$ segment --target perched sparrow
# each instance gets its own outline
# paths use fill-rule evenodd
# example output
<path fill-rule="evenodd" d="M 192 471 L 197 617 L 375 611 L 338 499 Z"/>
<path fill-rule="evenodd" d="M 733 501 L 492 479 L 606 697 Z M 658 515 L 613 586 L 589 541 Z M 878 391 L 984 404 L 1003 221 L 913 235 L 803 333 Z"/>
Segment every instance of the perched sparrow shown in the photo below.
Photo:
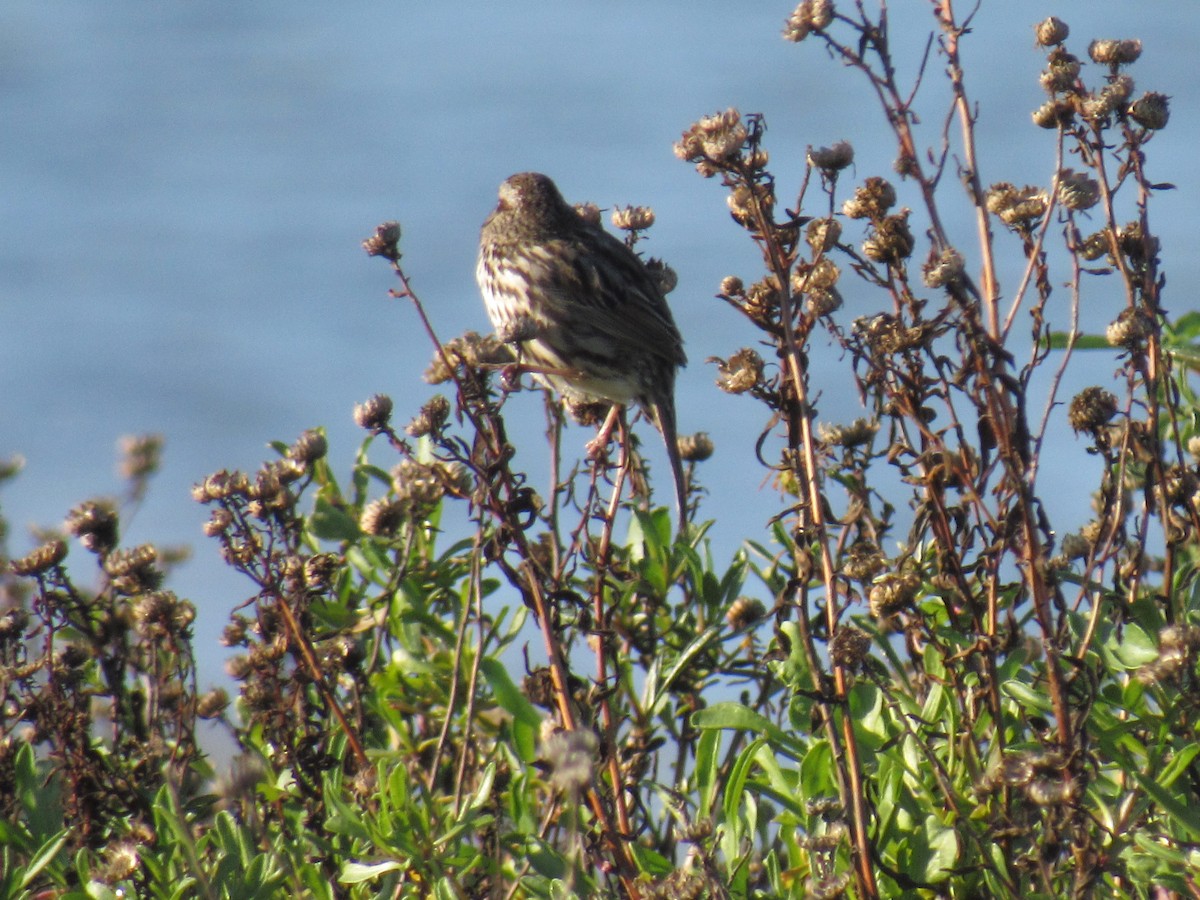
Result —
<path fill-rule="evenodd" d="M 574 401 L 607 401 L 624 407 L 636 401 L 663 435 L 675 482 L 677 514 L 682 528 L 686 507 L 685 486 L 677 443 L 674 391 L 676 369 L 686 363 L 682 341 L 658 282 L 632 250 L 597 224 L 590 223 L 565 202 L 552 180 L 540 173 L 519 173 L 508 178 L 499 188 L 499 204 L 483 224 L 476 275 L 489 316 L 500 339 L 517 345 L 520 360 L 531 365 L 538 380 Z"/>

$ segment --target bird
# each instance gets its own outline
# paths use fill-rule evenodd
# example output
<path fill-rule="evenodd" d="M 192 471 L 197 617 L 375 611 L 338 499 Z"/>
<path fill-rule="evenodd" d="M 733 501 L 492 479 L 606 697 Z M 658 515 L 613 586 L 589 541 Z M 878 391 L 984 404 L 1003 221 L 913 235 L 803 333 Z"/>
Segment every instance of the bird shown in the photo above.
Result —
<path fill-rule="evenodd" d="M 567 203 L 551 178 L 537 172 L 510 175 L 499 187 L 498 204 L 482 225 L 476 277 L 490 319 L 499 339 L 516 347 L 519 362 L 526 364 L 540 382 L 574 403 L 604 401 L 614 405 L 598 440 L 602 446 L 620 408 L 636 403 L 662 435 L 674 481 L 676 511 L 681 531 L 686 521 L 686 487 L 678 445 L 674 391 L 677 370 L 687 363 L 683 341 L 657 279 L 632 249 Z"/>

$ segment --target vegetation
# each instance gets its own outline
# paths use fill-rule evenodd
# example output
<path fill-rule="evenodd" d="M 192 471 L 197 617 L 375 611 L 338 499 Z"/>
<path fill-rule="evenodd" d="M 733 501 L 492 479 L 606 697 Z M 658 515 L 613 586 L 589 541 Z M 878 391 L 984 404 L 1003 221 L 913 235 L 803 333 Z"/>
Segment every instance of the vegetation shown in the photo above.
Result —
<path fill-rule="evenodd" d="M 1200 897 L 1200 584 L 1200 406 L 1188 378 L 1200 359 L 1200 316 L 1168 317 L 1151 205 L 1158 190 L 1147 149 L 1169 118 L 1166 97 L 1134 88 L 1138 40 L 1094 40 L 1084 53 L 1056 18 L 1037 25 L 1047 102 L 1032 115 L 1055 159 L 1053 183 L 1024 187 L 985 179 L 974 145 L 977 115 L 958 50 L 971 25 L 942 0 L 917 83 L 896 80 L 886 13 L 805 0 L 786 23 L 785 38 L 820 48 L 865 79 L 896 149 L 895 172 L 850 183 L 851 145 L 809 148 L 803 184 L 784 187 L 771 176 L 764 117 L 725 110 L 685 130 L 675 152 L 725 191 L 732 214 L 761 253 L 762 271 L 722 281 L 718 298 L 757 327 L 759 342 L 714 363 L 719 387 L 762 407 L 758 460 L 779 485 L 780 511 L 725 564 L 712 559 L 698 472 L 713 445 L 703 434 L 681 441 L 692 490 L 686 528 L 648 501 L 648 474 L 627 427 L 607 450 L 582 461 L 566 416 L 595 417 L 545 398 L 554 490 L 542 496 L 515 466 L 504 404 L 522 374 L 496 339 L 470 334 L 440 342 L 401 264 L 398 224 L 383 224 L 364 246 L 393 265 L 401 298 L 429 333 L 435 356 L 426 378 L 444 388 L 394 426 L 392 400 L 377 395 L 354 410 L 367 435 L 346 479 L 337 478 L 320 429 L 306 433 L 254 473 L 219 471 L 194 488 L 224 558 L 251 586 L 224 634 L 238 691 L 234 715 L 223 691 L 196 687 L 191 605 L 165 588 L 170 553 L 120 543 L 120 504 L 85 502 L 35 551 L 6 565 L 0 629 L 0 897 L 980 897 Z M 1092 521 L 1067 534 L 1048 519 L 1039 472 L 1046 453 L 1076 433 L 1100 462 Z M 196 743 L 197 719 L 225 720 L 241 748 L 231 772 L 215 773 Z M 822 379 L 852 378 L 863 400 L 861 419 L 839 425 L 819 410 Z M 146 438 L 128 446 L 129 501 L 136 504 L 157 464 L 158 443 Z M 1120 297 L 1104 337 L 1081 334 L 1078 311 L 1089 296 Z M 922 114 L 940 126 L 930 147 L 915 133 L 916 105 L 943 71 L 946 107 Z M 1104 379 L 1073 397 L 1059 396 L 1065 372 L 1085 359 Z M 841 347 L 844 369 L 806 366 L 816 340 Z M 455 503 L 473 527 L 458 540 L 439 527 Z M 632 246 L 653 216 L 617 211 Z M 851 290 L 872 316 L 845 317 L 840 295 Z M 997 272 L 1006 257 L 1024 274 L 1002 292 Z M 74 550 L 72 537 L 100 569 L 97 587 Z"/>

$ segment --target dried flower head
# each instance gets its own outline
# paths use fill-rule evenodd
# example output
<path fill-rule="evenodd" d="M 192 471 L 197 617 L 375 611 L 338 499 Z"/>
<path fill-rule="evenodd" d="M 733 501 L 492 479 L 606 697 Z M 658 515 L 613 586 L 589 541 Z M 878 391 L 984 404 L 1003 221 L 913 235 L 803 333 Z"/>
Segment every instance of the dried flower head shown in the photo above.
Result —
<path fill-rule="evenodd" d="M 1066 208 L 1076 211 L 1091 209 L 1099 200 L 1100 193 L 1098 182 L 1090 177 L 1085 173 L 1075 171 L 1071 169 L 1064 169 L 1059 174 L 1057 191 L 1059 200 Z"/>
<path fill-rule="evenodd" d="M 832 218 L 822 218 L 811 221 L 806 228 L 805 239 L 814 253 L 825 253 L 836 247 L 841 235 L 842 230 L 840 222 Z"/>
<path fill-rule="evenodd" d="M 1033 122 L 1039 127 L 1046 129 L 1053 129 L 1068 126 L 1075 120 L 1075 106 L 1070 102 L 1059 100 L 1049 100 L 1032 113 Z"/>
<path fill-rule="evenodd" d="M 205 503 L 223 500 L 233 497 L 244 497 L 248 495 L 250 489 L 249 480 L 245 473 L 235 470 L 221 470 L 206 477 L 201 483 L 194 486 L 192 490 L 192 497 L 198 502 Z"/>
<path fill-rule="evenodd" d="M 20 576 L 32 576 L 39 575 L 57 566 L 65 559 L 68 550 L 66 541 L 55 539 L 42 544 L 25 556 L 11 561 L 10 568 L 13 574 Z"/>
<path fill-rule="evenodd" d="M 1041 75 L 1039 80 L 1043 88 L 1050 94 L 1069 93 L 1075 93 L 1079 86 L 1079 77 L 1082 65 L 1078 58 L 1062 48 L 1055 48 L 1049 55 L 1047 59 L 1047 68 Z"/>
<path fill-rule="evenodd" d="M 1036 41 L 1039 46 L 1047 47 L 1061 44 L 1069 35 L 1069 26 L 1057 17 L 1051 16 L 1039 23 L 1035 27 Z"/>
<path fill-rule="evenodd" d="M 550 782 L 559 789 L 575 795 L 591 782 L 596 764 L 599 742 L 595 734 L 589 730 L 576 729 L 571 731 L 559 730 L 547 736 L 542 742 L 541 754 L 550 768 Z"/>
<path fill-rule="evenodd" d="M 393 468 L 390 473 L 398 502 L 404 505 L 410 515 L 423 516 L 436 505 L 446 493 L 446 475 L 448 471 L 438 467 L 426 465 L 407 458 Z"/>
<path fill-rule="evenodd" d="M 199 697 L 196 702 L 196 716 L 202 719 L 214 719 L 219 717 L 229 705 L 229 697 L 225 689 L 217 688 L 207 692 Z"/>
<path fill-rule="evenodd" d="M 798 263 L 792 275 L 792 288 L 795 293 L 802 293 L 813 290 L 825 290 L 835 286 L 840 276 L 840 271 L 837 265 L 827 257 L 823 257 L 813 264 L 808 264 L 802 261 Z"/>
<path fill-rule="evenodd" d="M 1094 92 L 1083 99 L 1081 110 L 1084 117 L 1095 122 L 1099 122 L 1126 108 L 1134 88 L 1133 80 L 1128 76 L 1123 74 L 1116 77 L 1098 92 Z"/>
<path fill-rule="evenodd" d="M 860 539 L 848 547 L 842 563 L 842 572 L 847 578 L 864 584 L 872 579 L 882 571 L 886 564 L 886 557 L 877 544 L 870 540 Z"/>
<path fill-rule="evenodd" d="M 843 625 L 837 628 L 829 643 L 830 659 L 838 666 L 856 671 L 866 659 L 871 645 L 871 638 L 867 633 L 856 627 Z"/>
<path fill-rule="evenodd" d="M 763 618 L 767 611 L 765 605 L 758 599 L 740 595 L 730 606 L 726 613 L 726 620 L 732 630 L 739 631 L 748 627 Z"/>
<path fill-rule="evenodd" d="M 1118 40 L 1106 39 L 1092 41 L 1088 48 L 1089 57 L 1096 63 L 1110 66 L 1114 68 L 1135 62 L 1140 56 L 1142 51 L 1142 42 L 1138 39 L 1132 39 Z"/>
<path fill-rule="evenodd" d="M 1158 237 L 1144 232 L 1140 221 L 1135 220 L 1126 224 L 1119 229 L 1117 235 L 1118 245 L 1121 251 L 1133 264 L 1139 265 L 1158 254 L 1160 245 Z"/>
<path fill-rule="evenodd" d="M 128 840 L 122 840 L 106 847 L 101 856 L 102 862 L 97 871 L 97 879 L 107 885 L 112 885 L 129 878 L 136 872 L 140 864 L 139 854 L 135 843 Z"/>
<path fill-rule="evenodd" d="M 908 224 L 909 210 L 905 209 L 898 214 L 885 217 L 877 221 L 872 234 L 863 242 L 862 251 L 867 258 L 886 264 L 899 264 L 910 256 L 914 248 L 914 238 Z"/>
<path fill-rule="evenodd" d="M 1139 309 L 1127 307 L 1120 312 L 1117 317 L 1106 329 L 1106 339 L 1111 346 L 1129 350 L 1138 350 L 1155 331 L 1153 320 Z"/>
<path fill-rule="evenodd" d="M 987 209 L 999 218 L 1006 225 L 1014 230 L 1027 231 L 1033 224 L 1044 216 L 1049 208 L 1049 197 L 1045 191 L 1037 187 L 1027 186 L 1019 189 L 1010 183 L 1002 182 L 994 184 L 988 189 L 985 199 Z"/>
<path fill-rule="evenodd" d="M 381 256 L 392 261 L 397 261 L 400 257 L 398 242 L 401 236 L 401 227 L 399 223 L 394 221 L 388 221 L 378 226 L 374 235 L 362 242 L 363 249 L 371 256 Z"/>
<path fill-rule="evenodd" d="M 501 341 L 521 341 L 526 337 L 520 333 L 481 336 L 473 331 L 467 331 L 463 335 L 451 339 L 443 345 L 441 352 L 435 352 L 432 362 L 424 374 L 424 379 L 430 384 L 440 384 L 451 380 L 453 376 L 452 368 L 461 364 L 469 368 L 504 365 L 513 362 L 513 354 L 507 343 Z"/>
<path fill-rule="evenodd" d="M 834 144 L 830 147 L 808 148 L 806 158 L 809 165 L 820 170 L 827 175 L 833 175 L 850 166 L 854 159 L 854 151 L 850 142 L 842 141 Z"/>
<path fill-rule="evenodd" d="M 773 278 L 769 277 L 756 282 L 747 289 L 744 298 L 743 309 L 750 318 L 757 322 L 768 322 L 778 315 L 780 304 L 780 296 L 778 288 Z"/>
<path fill-rule="evenodd" d="M 834 12 L 833 0 L 802 0 L 789 17 L 784 26 L 783 35 L 786 40 L 796 43 L 804 40 L 811 32 L 824 30 L 832 23 Z"/>
<path fill-rule="evenodd" d="M 877 578 L 868 593 L 869 608 L 872 616 L 877 619 L 889 617 L 912 604 L 921 585 L 921 579 L 917 574 L 909 572 L 885 573 Z"/>
<path fill-rule="evenodd" d="M 444 427 L 448 418 L 450 410 L 449 400 L 442 395 L 438 394 L 429 399 L 421 408 L 418 414 L 406 427 L 406 432 L 414 438 L 432 434 L 440 434 Z"/>
<path fill-rule="evenodd" d="M 160 468 L 164 439 L 160 434 L 124 435 L 118 440 L 118 449 L 120 454 L 119 473 L 122 478 L 128 480 L 142 480 L 154 474 Z"/>
<path fill-rule="evenodd" d="M 629 231 L 638 231 L 650 228 L 655 223 L 655 215 L 651 207 L 631 206 L 615 206 L 611 213 L 611 220 L 614 227 L 620 230 Z"/>
<path fill-rule="evenodd" d="M 1088 261 L 1095 261 L 1110 253 L 1111 247 L 1107 230 L 1088 235 L 1081 244 L 1079 250 L 1081 256 Z"/>
<path fill-rule="evenodd" d="M 887 180 L 877 176 L 871 176 L 856 191 L 853 197 L 844 203 L 842 211 L 848 218 L 880 220 L 896 202 L 895 188 Z"/>
<path fill-rule="evenodd" d="M 676 156 L 689 162 L 719 164 L 727 162 L 739 154 L 748 134 L 737 109 L 730 108 L 725 111 L 701 118 L 688 129 L 674 147 Z M 708 175 L 715 174 L 715 170 L 702 169 L 701 174 Z"/>
<path fill-rule="evenodd" d="M 715 356 L 708 359 L 717 365 L 719 373 L 716 383 L 719 388 L 727 393 L 736 394 L 744 393 L 752 389 L 761 381 L 764 363 L 760 355 L 752 348 L 742 348 L 725 361 Z"/>
<path fill-rule="evenodd" d="M 714 443 L 706 432 L 698 432 L 691 435 L 684 435 L 677 438 L 677 443 L 680 459 L 684 461 L 697 462 L 705 461 L 711 457 L 714 451 Z"/>
<path fill-rule="evenodd" d="M 947 247 L 939 253 L 931 249 L 930 255 L 922 267 L 923 280 L 926 286 L 932 288 L 939 288 L 958 283 L 963 277 L 965 270 L 965 262 L 957 250 L 952 247 Z"/>
<path fill-rule="evenodd" d="M 362 511 L 359 524 L 362 531 L 368 535 L 385 537 L 394 535 L 407 519 L 407 506 L 395 499 L 381 498 L 367 504 Z"/>
<path fill-rule="evenodd" d="M 1167 125 L 1169 118 L 1169 99 L 1166 95 L 1155 92 L 1147 92 L 1132 103 L 1127 110 L 1128 115 L 1138 124 L 1149 130 L 1158 130 L 1163 128 Z"/>
<path fill-rule="evenodd" d="M 102 499 L 84 502 L 69 513 L 64 525 L 65 530 L 77 537 L 86 549 L 101 556 L 108 553 L 116 546 L 118 539 L 118 519 L 115 507 L 109 502 Z"/>
<path fill-rule="evenodd" d="M 814 318 L 831 315 L 843 306 L 843 299 L 839 291 L 835 286 L 825 289 L 817 289 L 807 292 L 804 306 L 806 313 Z"/>
<path fill-rule="evenodd" d="M 154 545 L 144 544 L 132 548 L 112 552 L 104 559 L 104 569 L 111 578 L 114 588 L 121 593 L 129 595 L 156 590 L 161 583 L 164 574 L 157 568 L 158 552 Z"/>
<path fill-rule="evenodd" d="M 357 425 L 362 428 L 376 434 L 381 433 L 387 429 L 389 425 L 393 407 L 392 399 L 384 394 L 376 394 L 367 401 L 354 407 L 354 418 Z"/>
<path fill-rule="evenodd" d="M 1068 419 L 1074 431 L 1095 434 L 1114 417 L 1118 408 L 1116 396 L 1101 387 L 1091 386 L 1083 390 L 1072 399 L 1068 412 Z"/>
<path fill-rule="evenodd" d="M 327 439 L 321 430 L 311 429 L 302 433 L 288 450 L 288 458 L 305 466 L 324 457 L 328 451 Z"/>
<path fill-rule="evenodd" d="M 822 442 L 829 446 L 838 446 L 848 449 L 864 445 L 870 442 L 879 431 L 879 422 L 860 417 L 848 425 L 836 424 L 831 424 L 820 422 L 817 427 L 818 435 Z"/>

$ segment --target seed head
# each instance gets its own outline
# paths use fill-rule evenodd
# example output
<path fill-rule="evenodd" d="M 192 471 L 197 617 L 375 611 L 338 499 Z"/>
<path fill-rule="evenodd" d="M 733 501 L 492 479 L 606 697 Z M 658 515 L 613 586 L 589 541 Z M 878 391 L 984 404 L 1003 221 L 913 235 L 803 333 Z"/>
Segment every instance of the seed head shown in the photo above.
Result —
<path fill-rule="evenodd" d="M 354 405 L 354 417 L 356 424 L 374 434 L 379 434 L 386 430 L 389 425 L 393 407 L 391 398 L 384 394 L 376 394 L 364 403 Z"/>
<path fill-rule="evenodd" d="M 1052 16 L 1035 25 L 1036 41 L 1039 46 L 1047 47 L 1061 44 L 1069 35 L 1069 25 L 1057 18 Z"/>
<path fill-rule="evenodd" d="M 863 418 L 858 418 L 849 425 L 831 424 L 820 422 L 817 427 L 818 436 L 822 442 L 828 446 L 836 446 L 848 449 L 864 445 L 870 442 L 875 436 L 879 429 L 879 423 Z"/>
<path fill-rule="evenodd" d="M 1055 48 L 1049 55 L 1047 59 L 1047 69 L 1040 75 L 1040 82 L 1043 88 L 1050 94 L 1073 93 L 1077 90 L 1079 77 L 1082 65 L 1078 58 L 1062 48 Z"/>
<path fill-rule="evenodd" d="M 444 344 L 441 352 L 436 352 L 430 365 L 424 374 L 424 379 L 431 384 L 440 384 L 451 380 L 454 376 L 450 366 L 464 365 L 469 368 L 506 364 L 513 360 L 513 355 L 508 345 L 492 335 L 482 336 L 473 331 L 467 331 L 463 335 L 451 339 Z M 511 334 L 503 336 L 506 341 L 524 340 L 524 335 Z"/>
<path fill-rule="evenodd" d="M 112 552 L 104 559 L 104 570 L 112 578 L 114 588 L 123 594 L 132 595 L 148 591 L 155 591 L 161 583 L 164 574 L 156 566 L 158 555 L 156 548 L 150 544 L 144 544 L 132 548 Z"/>
<path fill-rule="evenodd" d="M 681 461 L 700 462 L 709 459 L 714 451 L 714 444 L 706 432 L 698 432 L 691 435 L 680 436 L 677 440 L 677 444 Z"/>
<path fill-rule="evenodd" d="M 878 221 L 873 234 L 865 240 L 862 246 L 862 254 L 875 261 L 888 264 L 898 264 L 911 255 L 914 247 L 914 238 L 908 224 L 909 211 L 904 209 L 901 213 L 885 217 Z"/>
<path fill-rule="evenodd" d="M 1085 118 L 1095 122 L 1101 122 L 1117 112 L 1125 109 L 1134 88 L 1133 80 L 1127 75 L 1122 74 L 1117 76 L 1108 84 L 1098 92 L 1092 93 L 1083 99 L 1081 111 Z"/>
<path fill-rule="evenodd" d="M 721 280 L 719 290 L 720 294 L 730 297 L 736 297 L 744 294 L 744 284 L 742 280 L 736 276 L 727 276 Z"/>
<path fill-rule="evenodd" d="M 1074 431 L 1095 434 L 1114 417 L 1117 411 L 1117 397 L 1110 392 L 1098 386 L 1091 386 L 1083 390 L 1072 399 L 1068 412 L 1068 419 Z"/>
<path fill-rule="evenodd" d="M 205 478 L 203 482 L 193 487 L 191 496 L 198 502 L 205 503 L 233 498 L 244 498 L 248 496 L 250 489 L 248 477 L 242 472 L 235 470 L 221 470 Z"/>
<path fill-rule="evenodd" d="M 814 253 L 821 253 L 828 252 L 836 246 L 840 238 L 842 229 L 840 222 L 832 218 L 814 219 L 807 225 L 805 236 L 806 241 Z"/>
<path fill-rule="evenodd" d="M 827 175 L 833 175 L 851 165 L 854 159 L 854 150 L 850 143 L 843 141 L 834 144 L 830 147 L 822 147 L 815 149 L 810 146 L 807 151 L 807 161 L 810 166 L 820 169 Z"/>
<path fill-rule="evenodd" d="M 864 584 L 871 580 L 882 571 L 887 561 L 881 549 L 873 542 L 865 539 L 857 541 L 847 549 L 845 558 L 842 563 L 842 572 L 846 577 Z"/>
<path fill-rule="evenodd" d="M 873 175 L 865 181 L 863 185 L 856 190 L 855 195 L 844 203 L 842 212 L 849 218 L 858 219 L 867 218 L 873 220 L 881 219 L 895 203 L 897 198 L 894 187 L 885 179 Z"/>
<path fill-rule="evenodd" d="M 614 227 L 620 230 L 631 231 L 641 231 L 649 228 L 655 223 L 655 215 L 651 207 L 631 206 L 617 207 L 613 209 L 611 215 L 611 220 Z"/>
<path fill-rule="evenodd" d="M 1060 100 L 1049 100 L 1032 113 L 1032 119 L 1037 126 L 1046 129 L 1054 129 L 1064 126 L 1068 126 L 1074 121 L 1075 113 L 1075 108 L 1072 103 Z"/>
<path fill-rule="evenodd" d="M 867 633 L 854 626 L 840 626 L 836 630 L 829 644 L 830 657 L 835 665 L 848 669 L 855 670 L 859 668 L 866 659 L 871 645 L 871 638 Z"/>
<path fill-rule="evenodd" d="M 1140 39 L 1115 40 L 1093 40 L 1088 49 L 1089 56 L 1096 63 L 1110 66 L 1114 69 L 1119 66 L 1133 63 L 1140 57 L 1142 50 L 1142 43 Z"/>
<path fill-rule="evenodd" d="M 1110 244 L 1107 231 L 1100 231 L 1086 237 L 1079 248 L 1080 255 L 1087 261 L 1096 261 L 1110 252 Z"/>
<path fill-rule="evenodd" d="M 374 235 L 362 242 L 363 249 L 371 256 L 381 256 L 392 261 L 397 261 L 401 257 L 397 246 L 401 235 L 401 228 L 398 222 L 388 221 L 378 226 Z"/>
<path fill-rule="evenodd" d="M 726 620 L 732 630 L 739 631 L 748 627 L 762 618 L 766 615 L 765 605 L 758 599 L 744 596 L 740 596 L 732 603 L 726 613 Z"/>
<path fill-rule="evenodd" d="M 599 744 L 596 735 L 589 730 L 578 729 L 569 731 L 559 730 L 549 735 L 542 743 L 541 754 L 549 765 L 551 783 L 562 790 L 574 795 L 591 782 Z"/>
<path fill-rule="evenodd" d="M 753 389 L 761 380 L 763 372 L 763 360 L 757 352 L 750 348 L 743 348 L 731 356 L 727 361 L 713 356 L 709 360 L 717 365 L 719 373 L 716 383 L 721 390 L 733 394 L 741 394 Z"/>
<path fill-rule="evenodd" d="M 430 434 L 436 435 L 441 433 L 447 421 L 450 409 L 449 401 L 442 395 L 438 394 L 434 396 L 422 406 L 419 413 L 406 427 L 406 431 L 410 436 L 417 438 Z"/>
<path fill-rule="evenodd" d="M 57 566 L 65 559 L 68 549 L 66 542 L 55 538 L 43 544 L 25 556 L 11 561 L 10 568 L 13 574 L 20 576 L 32 576 L 41 574 Z"/>
<path fill-rule="evenodd" d="M 926 286 L 932 288 L 939 288 L 954 284 L 961 280 L 965 271 L 965 264 L 961 255 L 952 247 L 947 247 L 939 253 L 931 250 L 930 256 L 922 267 L 923 280 Z"/>
<path fill-rule="evenodd" d="M 737 110 L 730 108 L 725 111 L 701 118 L 688 129 L 674 147 L 676 156 L 686 161 L 719 165 L 729 161 L 740 152 L 748 134 Z M 715 174 L 716 168 L 710 171 L 702 170 L 701 174 L 710 175 Z"/>
<path fill-rule="evenodd" d="M 1091 209 L 1099 200 L 1099 183 L 1084 173 L 1078 173 L 1070 169 L 1065 169 L 1060 172 L 1057 189 L 1059 201 L 1068 209 L 1076 211 Z"/>
<path fill-rule="evenodd" d="M 991 185 L 985 197 L 987 209 L 999 218 L 1006 225 L 1015 231 L 1027 231 L 1033 224 L 1044 216 L 1049 206 L 1049 198 L 1046 192 L 1037 187 L 1029 186 L 1019 189 L 1010 183 L 1002 182 Z"/>
<path fill-rule="evenodd" d="M 218 718 L 229 705 L 229 697 L 225 689 L 217 688 L 202 695 L 197 699 L 196 710 L 197 716 L 202 719 L 211 719 Z"/>
<path fill-rule="evenodd" d="M 836 286 L 825 289 L 817 289 L 808 292 L 805 299 L 805 310 L 807 314 L 814 318 L 831 315 L 843 306 L 843 299 Z"/>
<path fill-rule="evenodd" d="M 288 449 L 288 458 L 305 466 L 325 456 L 328 448 L 326 437 L 321 431 L 313 429 L 303 432 L 292 446 Z"/>
<path fill-rule="evenodd" d="M 158 434 L 145 434 L 141 435 L 125 435 L 119 439 L 118 444 L 120 455 L 119 474 L 126 480 L 139 480 L 144 479 L 157 472 L 160 466 L 164 440 L 163 436 Z"/>
<path fill-rule="evenodd" d="M 834 12 L 833 0 L 804 0 L 796 8 L 786 22 L 783 31 L 784 39 L 797 44 L 814 31 L 818 32 L 826 28 L 832 23 Z"/>
<path fill-rule="evenodd" d="M 366 534 L 373 536 L 390 536 L 396 533 L 407 519 L 405 505 L 396 500 L 387 498 L 380 498 L 366 505 L 360 517 L 360 528 Z"/>
<path fill-rule="evenodd" d="M 77 537 L 86 549 L 101 556 L 108 553 L 116 546 L 118 539 L 118 518 L 114 507 L 107 501 L 88 501 L 75 508 L 69 513 L 64 526 L 67 531 Z"/>
<path fill-rule="evenodd" d="M 1117 317 L 1106 329 L 1106 339 L 1111 346 L 1129 350 L 1138 350 L 1154 332 L 1154 322 L 1144 313 L 1136 308 L 1127 307 L 1120 312 Z"/>
<path fill-rule="evenodd" d="M 921 585 L 921 578 L 913 572 L 888 573 L 878 577 L 868 593 L 869 606 L 871 615 L 878 619 L 887 618 L 912 604 Z"/>

